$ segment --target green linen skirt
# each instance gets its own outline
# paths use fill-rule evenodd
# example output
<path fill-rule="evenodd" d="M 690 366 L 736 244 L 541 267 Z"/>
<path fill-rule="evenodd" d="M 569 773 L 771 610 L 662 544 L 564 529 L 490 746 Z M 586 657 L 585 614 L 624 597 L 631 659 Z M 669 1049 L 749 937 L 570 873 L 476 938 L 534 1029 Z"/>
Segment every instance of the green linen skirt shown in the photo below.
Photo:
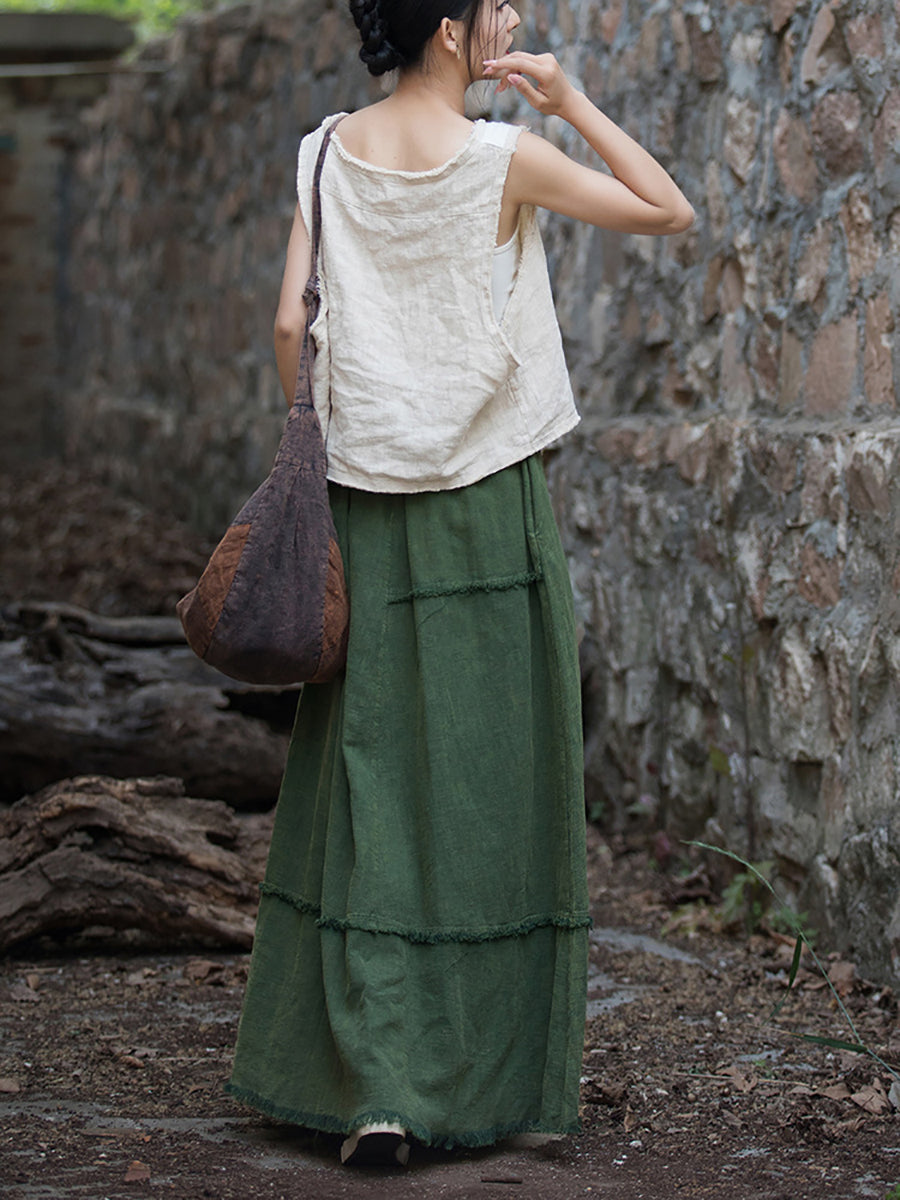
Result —
<path fill-rule="evenodd" d="M 515 1132 L 576 1130 L 585 1012 L 588 909 L 585 869 L 580 690 L 570 583 L 540 461 L 535 456 L 464 488 L 434 493 L 372 494 L 331 484 L 331 500 L 352 601 L 347 672 L 328 684 L 307 686 L 300 703 L 278 805 L 229 1092 L 268 1114 L 315 1129 L 344 1133 L 373 1120 L 396 1120 L 425 1144 L 483 1145 Z"/>

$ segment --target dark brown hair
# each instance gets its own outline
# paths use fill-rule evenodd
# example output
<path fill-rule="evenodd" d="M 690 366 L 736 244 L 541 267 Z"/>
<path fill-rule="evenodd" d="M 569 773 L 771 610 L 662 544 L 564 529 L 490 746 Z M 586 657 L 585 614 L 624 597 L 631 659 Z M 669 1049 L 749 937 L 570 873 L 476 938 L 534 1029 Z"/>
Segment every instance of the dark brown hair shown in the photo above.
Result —
<path fill-rule="evenodd" d="M 378 76 L 392 69 L 419 66 L 423 61 L 427 46 L 444 18 L 465 21 L 467 58 L 473 33 L 485 0 L 349 0 L 349 7 L 362 39 L 360 58 L 371 74 Z"/>

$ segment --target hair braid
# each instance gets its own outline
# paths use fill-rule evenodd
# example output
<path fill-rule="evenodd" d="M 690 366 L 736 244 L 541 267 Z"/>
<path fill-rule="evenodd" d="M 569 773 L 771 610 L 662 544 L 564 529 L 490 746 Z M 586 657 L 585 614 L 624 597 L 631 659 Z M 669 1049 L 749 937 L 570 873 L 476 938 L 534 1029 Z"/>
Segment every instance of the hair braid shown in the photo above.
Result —
<path fill-rule="evenodd" d="M 392 43 L 387 34 L 387 23 L 382 16 L 379 6 L 379 0 L 350 0 L 349 8 L 362 40 L 359 56 L 372 75 L 377 76 L 404 64 L 406 60 L 402 52 Z"/>

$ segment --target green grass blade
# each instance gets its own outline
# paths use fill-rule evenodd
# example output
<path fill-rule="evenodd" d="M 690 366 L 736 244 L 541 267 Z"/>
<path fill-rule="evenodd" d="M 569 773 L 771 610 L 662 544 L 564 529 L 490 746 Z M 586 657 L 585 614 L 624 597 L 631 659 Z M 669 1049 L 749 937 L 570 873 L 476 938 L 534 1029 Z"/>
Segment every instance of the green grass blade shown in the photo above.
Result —
<path fill-rule="evenodd" d="M 802 956 L 804 944 L 804 940 L 802 935 L 798 935 L 794 950 L 792 961 L 785 993 L 772 1010 L 769 1020 L 773 1020 L 780 1012 L 788 997 L 796 979 Z"/>
<path fill-rule="evenodd" d="M 709 844 L 697 841 L 687 841 L 686 844 L 725 856 L 738 863 L 753 875 L 770 893 L 777 902 L 782 910 L 791 911 L 775 890 L 772 885 L 758 869 L 735 853 Z M 804 942 L 815 964 L 825 981 L 841 1013 L 848 1025 L 854 1038 L 860 1045 L 862 1040 L 853 1020 L 842 999 L 831 981 L 825 968 L 818 957 L 813 947 L 800 928 L 796 928 L 795 932 Z"/>
<path fill-rule="evenodd" d="M 830 978 L 823 964 L 796 919 L 768 880 L 757 868 L 738 855 L 728 850 L 698 841 L 686 841 L 685 844 L 727 857 L 739 864 L 756 878 L 768 890 L 784 912 L 792 917 L 798 940 L 795 947 L 788 987 L 788 992 L 796 977 L 803 945 L 807 949 L 816 967 L 825 981 L 856 1042 L 851 1042 L 785 1030 L 780 1026 L 775 1026 L 792 1037 L 829 1047 L 867 1055 L 881 1066 L 896 1080 L 900 1081 L 900 1072 L 891 1066 L 873 1050 L 864 1044 L 852 1018 Z M 784 1002 L 786 995 L 773 1012 L 773 1017 Z"/>
<path fill-rule="evenodd" d="M 788 1031 L 792 1037 L 831 1048 L 848 1051 L 865 1055 L 871 1056 L 871 1052 L 868 1047 L 861 1043 L 854 1043 L 839 1039 L 831 1038 L 825 1036 Z"/>

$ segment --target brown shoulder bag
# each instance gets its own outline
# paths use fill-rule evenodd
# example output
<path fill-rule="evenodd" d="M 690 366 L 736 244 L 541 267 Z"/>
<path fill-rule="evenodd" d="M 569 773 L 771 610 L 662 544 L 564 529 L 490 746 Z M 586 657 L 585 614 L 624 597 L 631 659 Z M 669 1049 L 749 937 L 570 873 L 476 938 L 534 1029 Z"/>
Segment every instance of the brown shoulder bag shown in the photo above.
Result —
<path fill-rule="evenodd" d="M 236 515 L 195 587 L 176 606 L 189 644 L 196 654 L 228 676 L 250 683 L 285 685 L 329 680 L 342 668 L 346 659 L 349 605 L 342 562 L 327 493 L 325 451 L 321 426 L 312 401 L 312 367 L 315 350 L 310 332 L 319 304 L 317 263 L 321 223 L 320 176 L 335 121 L 325 132 L 315 168 L 312 195 L 311 272 L 304 294 L 307 311 L 294 398 L 271 473 Z"/>

